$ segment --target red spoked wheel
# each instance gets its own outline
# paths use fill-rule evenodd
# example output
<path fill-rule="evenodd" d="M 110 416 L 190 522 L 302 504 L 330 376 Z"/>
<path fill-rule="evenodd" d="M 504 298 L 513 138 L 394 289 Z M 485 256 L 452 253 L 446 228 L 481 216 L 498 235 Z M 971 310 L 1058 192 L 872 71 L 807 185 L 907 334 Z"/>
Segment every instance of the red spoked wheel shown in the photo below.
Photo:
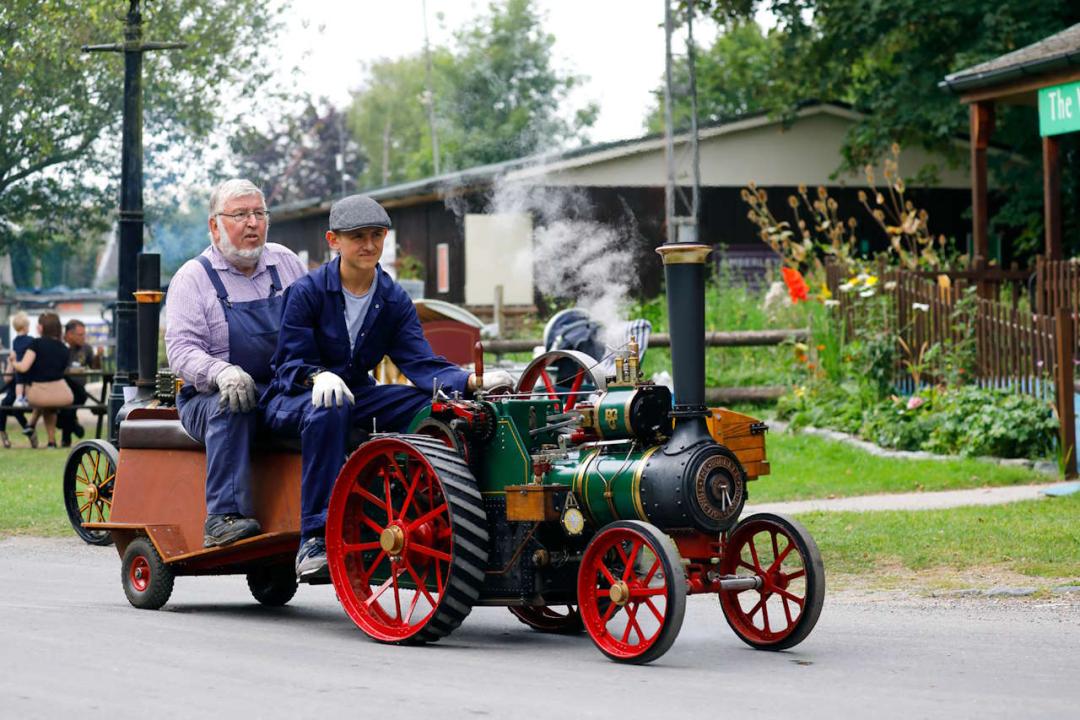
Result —
<path fill-rule="evenodd" d="M 510 612 L 524 624 L 539 632 L 557 634 L 578 634 L 584 629 L 580 613 L 576 607 L 571 605 L 564 606 L 509 606 Z"/>
<path fill-rule="evenodd" d="M 617 521 L 604 527 L 587 546 L 579 571 L 578 582 L 579 607 L 586 630 L 601 651 L 614 661 L 643 664 L 657 659 L 669 649 L 680 631 L 685 611 L 687 584 L 678 553 L 667 537 L 651 524 L 638 521 Z"/>
<path fill-rule="evenodd" d="M 780 650 L 792 647 L 805 639 L 817 622 L 822 608 L 825 591 L 825 575 L 820 553 L 813 539 L 804 526 L 792 519 L 769 513 L 761 513 L 745 518 L 729 533 L 720 567 L 721 574 L 760 578 L 761 586 L 756 589 L 722 591 L 719 597 L 727 622 L 742 640 L 756 649 Z"/>
<path fill-rule="evenodd" d="M 380 437 L 364 444 L 353 453 L 338 476 L 329 504 L 326 533 L 328 562 L 334 587 L 347 615 L 367 634 L 378 641 L 399 643 L 435 641 L 453 631 L 469 613 L 482 587 L 487 559 L 488 536 L 486 515 L 472 475 L 463 460 L 440 441 L 416 435 Z"/>
<path fill-rule="evenodd" d="M 606 382 L 597 360 L 582 352 L 567 350 L 555 350 L 546 352 L 532 360 L 520 376 L 516 389 L 516 394 L 544 396 L 562 402 L 562 411 L 571 410 L 575 405 L 593 393 L 606 390 Z"/>

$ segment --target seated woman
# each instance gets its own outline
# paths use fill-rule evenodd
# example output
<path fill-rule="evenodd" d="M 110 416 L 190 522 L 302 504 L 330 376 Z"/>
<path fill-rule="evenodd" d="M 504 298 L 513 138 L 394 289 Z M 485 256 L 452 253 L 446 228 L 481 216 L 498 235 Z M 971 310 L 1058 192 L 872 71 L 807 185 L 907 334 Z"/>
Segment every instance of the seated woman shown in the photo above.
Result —
<path fill-rule="evenodd" d="M 39 417 L 44 417 L 49 447 L 56 447 L 56 428 L 57 408 L 71 403 L 73 398 L 70 388 L 64 380 L 68 359 L 68 350 L 61 340 L 61 324 L 57 313 L 45 312 L 38 319 L 38 337 L 33 340 L 21 359 L 13 363 L 14 371 L 25 374 L 28 382 L 27 396 L 33 409 L 33 413 L 27 427 L 23 431 L 28 437 L 32 447 L 37 447 L 36 424 Z"/>

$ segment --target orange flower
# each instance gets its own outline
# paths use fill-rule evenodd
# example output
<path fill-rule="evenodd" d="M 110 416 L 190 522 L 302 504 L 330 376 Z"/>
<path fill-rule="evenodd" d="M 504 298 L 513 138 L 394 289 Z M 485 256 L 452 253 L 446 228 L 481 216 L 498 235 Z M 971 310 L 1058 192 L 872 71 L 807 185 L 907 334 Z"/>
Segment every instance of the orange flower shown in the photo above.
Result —
<path fill-rule="evenodd" d="M 799 271 L 795 269 L 782 266 L 781 271 L 784 281 L 787 286 L 791 300 L 795 303 L 808 300 L 808 287 L 803 277 Z"/>

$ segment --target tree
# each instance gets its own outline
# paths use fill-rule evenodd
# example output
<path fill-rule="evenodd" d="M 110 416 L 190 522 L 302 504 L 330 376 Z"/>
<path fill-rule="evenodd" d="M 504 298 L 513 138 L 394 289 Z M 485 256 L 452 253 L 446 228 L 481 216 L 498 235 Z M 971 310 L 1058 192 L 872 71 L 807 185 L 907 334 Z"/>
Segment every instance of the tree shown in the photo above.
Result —
<path fill-rule="evenodd" d="M 783 36 L 781 51 L 772 57 L 766 105 L 778 114 L 789 114 L 802 100 L 813 99 L 845 101 L 867 115 L 850 130 L 843 149 L 843 167 L 854 169 L 884 156 L 894 141 L 905 147 L 923 146 L 953 161 L 961 159 L 962 151 L 953 140 L 968 133 L 967 108 L 937 86 L 945 75 L 1028 45 L 1080 21 L 1080 6 L 1071 0 L 999 0 L 977 3 L 966 0 L 890 0 L 698 0 L 695 6 L 726 26 L 736 18 L 748 18 L 764 7 L 776 17 Z M 1029 170 L 1041 163 L 1032 111 L 1028 108 L 1000 107 L 994 139 L 1028 161 L 1028 169 L 1007 159 L 997 159 L 996 174 L 1005 204 L 994 220 L 998 232 L 1007 232 L 1022 249 L 1038 247 L 1041 224 L 1038 207 L 1037 174 Z M 1065 203 L 1067 229 L 1078 226 L 1077 203 Z M 1063 158 L 1065 188 L 1077 188 L 1074 168 Z M 937 167 L 919 168 L 916 181 L 933 180 Z"/>
<path fill-rule="evenodd" d="M 771 83 L 774 59 L 781 50 L 781 32 L 764 33 L 755 22 L 743 20 L 734 22 L 718 36 L 712 47 L 697 53 L 695 67 L 698 96 L 698 119 L 701 124 L 715 123 L 724 119 L 759 111 L 772 109 L 775 98 Z M 687 96 L 680 92 L 673 100 L 673 124 L 677 129 L 689 126 L 690 107 Z M 664 128 L 663 86 L 655 90 L 656 104 L 646 121 L 649 132 L 662 132 Z M 673 83 L 678 87 L 688 87 L 689 78 L 687 58 L 683 56 L 677 59 L 673 68 Z"/>
<path fill-rule="evenodd" d="M 360 186 L 371 187 L 431 176 L 434 166 L 426 102 L 433 102 L 440 147 L 441 169 L 451 170 L 516 158 L 582 138 L 582 134 L 595 120 L 597 109 L 592 104 L 567 117 L 562 113 L 568 95 L 582 78 L 552 69 L 550 59 L 554 38 L 545 32 L 532 0 L 509 0 L 489 5 L 488 12 L 457 33 L 454 48 L 439 47 L 431 49 L 431 98 L 426 87 L 426 62 L 422 54 L 373 63 L 368 82 L 355 94 L 349 113 L 350 125 L 368 160 Z"/>
<path fill-rule="evenodd" d="M 320 109 L 309 99 L 298 113 L 285 116 L 282 121 L 265 132 L 252 127 L 244 127 L 229 140 L 239 176 L 250 178 L 262 187 L 268 206 L 302 199 L 327 197 L 355 191 L 357 178 L 363 165 L 358 146 L 351 133 L 347 132 L 345 114 L 323 101 Z M 342 165 L 338 167 L 339 154 Z"/>
<path fill-rule="evenodd" d="M 454 166 L 461 168 L 519 157 L 581 138 L 581 133 L 594 123 L 598 109 L 592 104 L 578 111 L 570 118 L 562 117 L 560 110 L 572 89 L 583 79 L 579 76 L 555 71 L 550 62 L 554 37 L 543 30 L 540 16 L 531 0 L 506 0 L 502 5 L 492 2 L 486 14 L 457 34 L 458 51 L 450 72 L 453 95 L 446 104 L 449 132 L 446 140 L 447 152 Z"/>
<path fill-rule="evenodd" d="M 426 107 L 425 62 L 422 55 L 416 54 L 402 58 L 380 60 L 371 65 L 366 83 L 354 96 L 348 115 L 350 129 L 366 155 L 366 163 L 359 182 L 360 187 L 376 187 L 428 176 L 434 172 L 431 136 Z M 447 48 L 435 48 L 431 50 L 433 98 L 445 98 L 454 94 L 448 78 L 448 68 L 454 61 Z"/>
<path fill-rule="evenodd" d="M 80 53 L 80 45 L 123 41 L 123 23 L 128 3 L 117 0 L 42 3 L 36 0 L 6 0 L 0 7 L 0 219 L 0 252 L 16 242 L 32 246 L 94 237 L 106 225 L 115 197 L 115 180 L 119 159 L 119 132 L 123 83 L 123 60 L 119 54 L 87 55 Z M 259 63 L 276 28 L 277 11 L 258 0 L 177 0 L 169 3 L 147 0 L 143 4 L 145 38 L 189 42 L 188 49 L 146 54 L 144 63 L 145 123 L 149 159 L 159 145 L 197 141 L 207 137 L 220 121 L 221 93 L 226 87 L 238 97 L 256 96 L 268 75 Z"/>

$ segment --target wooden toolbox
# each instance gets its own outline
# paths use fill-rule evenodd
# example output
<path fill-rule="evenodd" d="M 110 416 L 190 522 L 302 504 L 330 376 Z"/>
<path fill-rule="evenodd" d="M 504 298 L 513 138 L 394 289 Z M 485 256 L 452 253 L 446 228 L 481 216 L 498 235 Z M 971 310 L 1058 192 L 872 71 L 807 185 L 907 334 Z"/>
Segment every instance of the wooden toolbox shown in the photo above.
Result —
<path fill-rule="evenodd" d="M 748 480 L 753 480 L 761 476 L 770 474 L 770 467 L 766 455 L 765 437 L 767 428 L 766 424 L 756 418 L 723 408 L 712 408 L 707 419 L 708 428 L 714 439 L 730 449 L 736 456 L 746 471 Z"/>

